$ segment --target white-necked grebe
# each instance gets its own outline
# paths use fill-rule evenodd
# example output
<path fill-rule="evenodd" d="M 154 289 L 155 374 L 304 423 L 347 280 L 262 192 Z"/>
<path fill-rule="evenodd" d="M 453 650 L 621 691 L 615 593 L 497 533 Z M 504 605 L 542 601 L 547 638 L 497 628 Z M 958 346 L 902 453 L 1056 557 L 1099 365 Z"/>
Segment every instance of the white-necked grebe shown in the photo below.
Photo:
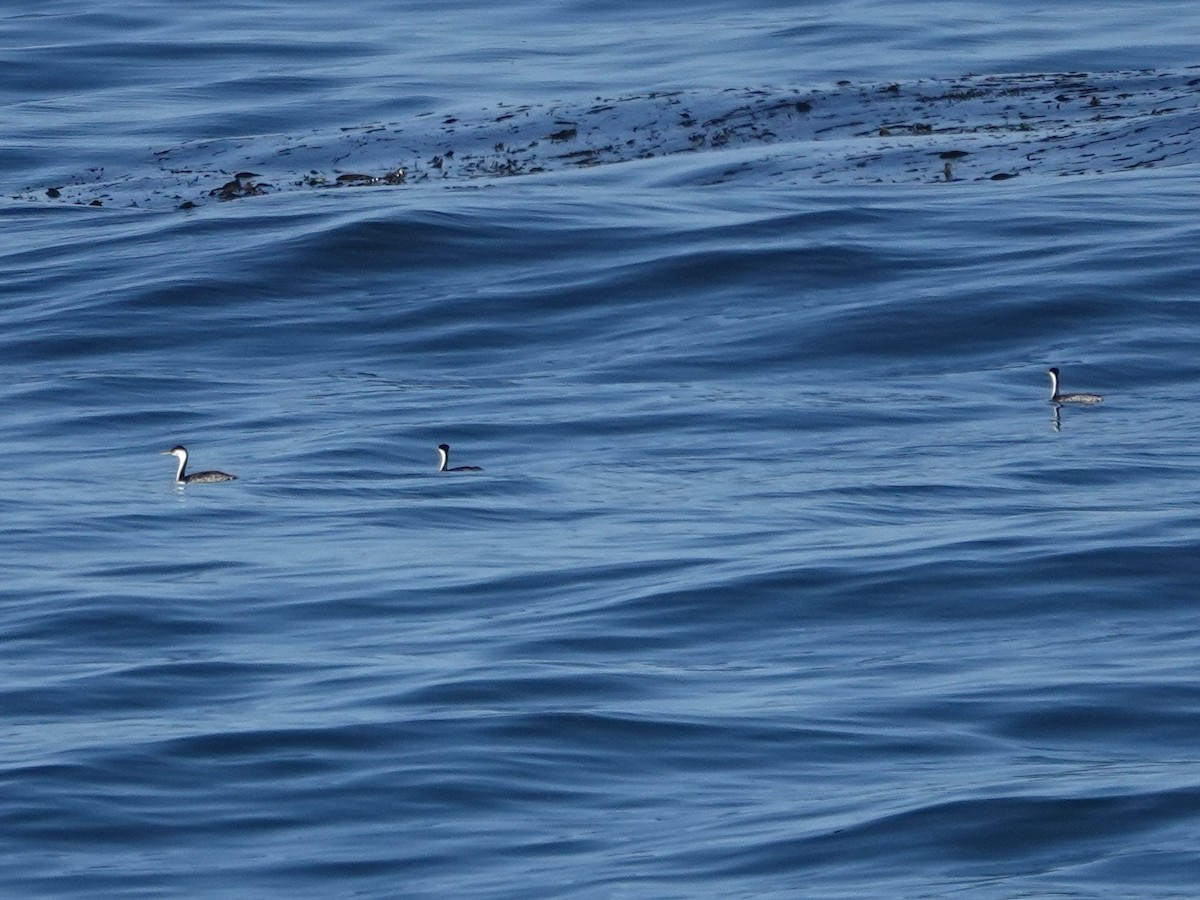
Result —
<path fill-rule="evenodd" d="M 1059 393 L 1059 369 L 1053 366 L 1047 371 L 1051 381 L 1051 394 L 1050 401 L 1054 403 L 1069 403 L 1090 405 L 1102 402 L 1104 397 L 1089 393 Z"/>
<path fill-rule="evenodd" d="M 188 450 L 180 444 L 168 451 L 163 451 L 163 455 L 174 455 L 178 461 L 178 467 L 175 480 L 177 484 L 209 483 L 236 480 L 236 476 L 218 471 L 206 471 L 193 474 L 185 474 L 185 470 L 188 459 Z"/>
<path fill-rule="evenodd" d="M 456 471 L 482 471 L 481 467 L 477 466 L 465 466 L 449 467 L 449 454 L 450 448 L 448 444 L 439 444 L 437 448 L 440 458 L 440 465 L 439 472 Z"/>

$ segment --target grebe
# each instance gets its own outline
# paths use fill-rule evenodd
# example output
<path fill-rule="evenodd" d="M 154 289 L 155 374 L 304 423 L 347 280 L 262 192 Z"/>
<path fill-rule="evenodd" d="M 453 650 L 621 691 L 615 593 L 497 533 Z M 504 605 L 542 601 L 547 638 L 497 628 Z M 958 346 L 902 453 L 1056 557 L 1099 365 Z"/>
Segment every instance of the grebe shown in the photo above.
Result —
<path fill-rule="evenodd" d="M 218 471 L 208 471 L 187 475 L 185 469 L 188 458 L 188 451 L 180 444 L 168 451 L 163 451 L 163 455 L 174 455 L 178 461 L 178 467 L 175 480 L 177 484 L 204 483 L 209 483 L 235 480 L 236 476 Z"/>
<path fill-rule="evenodd" d="M 437 446 L 437 448 L 440 458 L 440 465 L 439 472 L 456 471 L 482 471 L 481 467 L 477 466 L 460 466 L 452 468 L 448 466 L 450 446 L 444 443 Z"/>
<path fill-rule="evenodd" d="M 1087 393 L 1074 393 L 1064 394 L 1059 392 L 1059 369 L 1052 366 L 1048 371 L 1051 382 L 1051 394 L 1050 401 L 1057 404 L 1066 403 L 1084 404 L 1088 405 L 1103 402 L 1103 396 Z"/>

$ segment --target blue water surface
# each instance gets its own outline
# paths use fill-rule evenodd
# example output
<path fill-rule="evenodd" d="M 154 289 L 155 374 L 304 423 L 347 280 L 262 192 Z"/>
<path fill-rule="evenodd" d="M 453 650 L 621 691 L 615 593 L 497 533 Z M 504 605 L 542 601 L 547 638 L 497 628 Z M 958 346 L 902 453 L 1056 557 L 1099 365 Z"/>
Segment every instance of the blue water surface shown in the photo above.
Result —
<path fill-rule="evenodd" d="M 1186 897 L 1195 894 L 1200 813 L 1200 695 L 1195 588 L 1200 571 L 1200 308 L 1195 166 L 953 185 L 706 183 L 720 156 L 696 154 L 466 185 L 287 193 L 164 211 L 29 201 L 29 191 L 96 169 L 132 172 L 153 152 L 193 140 L 356 126 L 452 106 L 539 102 L 627 91 L 1192 65 L 1199 14 L 1190 4 L 853 4 L 321 3 L 97 8 L 92 3 L 18 4 L 3 13 L 0 239 L 0 844 L 3 893 L 23 897 Z M 235 483 L 174 487 L 168 448 L 186 443 L 196 468 L 236 472 Z M 1051 405 L 1046 367 L 1062 368 L 1065 388 L 1105 394 L 1096 408 Z M 438 443 L 481 472 L 437 473 Z"/>

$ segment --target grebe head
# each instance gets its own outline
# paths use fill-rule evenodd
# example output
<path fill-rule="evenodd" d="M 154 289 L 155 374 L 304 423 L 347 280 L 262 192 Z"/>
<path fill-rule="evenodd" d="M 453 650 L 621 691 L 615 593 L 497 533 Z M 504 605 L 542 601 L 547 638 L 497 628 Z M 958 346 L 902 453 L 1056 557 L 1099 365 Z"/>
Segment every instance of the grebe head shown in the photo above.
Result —
<path fill-rule="evenodd" d="M 1059 369 L 1056 367 L 1052 367 L 1047 370 L 1051 381 L 1051 392 L 1052 398 L 1058 396 L 1059 392 Z"/>
<path fill-rule="evenodd" d="M 188 453 L 185 447 L 181 445 L 177 445 L 170 450 L 166 451 L 162 451 L 162 455 L 171 455 L 177 458 L 178 462 L 176 481 L 182 481 L 184 471 L 187 461 Z"/>

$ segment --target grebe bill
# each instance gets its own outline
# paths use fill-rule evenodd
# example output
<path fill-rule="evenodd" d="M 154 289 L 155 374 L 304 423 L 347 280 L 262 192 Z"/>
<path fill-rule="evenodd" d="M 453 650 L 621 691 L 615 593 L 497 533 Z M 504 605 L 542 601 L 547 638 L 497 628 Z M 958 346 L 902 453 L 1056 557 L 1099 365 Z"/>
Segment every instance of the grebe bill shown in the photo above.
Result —
<path fill-rule="evenodd" d="M 236 480 L 236 476 L 218 471 L 206 471 L 188 475 L 185 471 L 188 458 L 188 451 L 180 444 L 170 450 L 162 452 L 162 455 L 174 455 L 178 461 L 178 466 L 175 480 L 177 484 L 210 483 Z"/>
<path fill-rule="evenodd" d="M 1090 405 L 1102 402 L 1103 396 L 1087 393 L 1072 393 L 1064 394 L 1059 392 L 1059 371 L 1057 367 L 1052 367 L 1047 371 L 1051 381 L 1051 394 L 1050 401 L 1054 403 L 1070 403 Z"/>
<path fill-rule="evenodd" d="M 448 467 L 450 447 L 444 443 L 437 446 L 437 450 L 440 458 L 440 463 L 439 472 L 456 471 L 482 471 L 482 468 L 478 466 L 466 466 Z"/>

